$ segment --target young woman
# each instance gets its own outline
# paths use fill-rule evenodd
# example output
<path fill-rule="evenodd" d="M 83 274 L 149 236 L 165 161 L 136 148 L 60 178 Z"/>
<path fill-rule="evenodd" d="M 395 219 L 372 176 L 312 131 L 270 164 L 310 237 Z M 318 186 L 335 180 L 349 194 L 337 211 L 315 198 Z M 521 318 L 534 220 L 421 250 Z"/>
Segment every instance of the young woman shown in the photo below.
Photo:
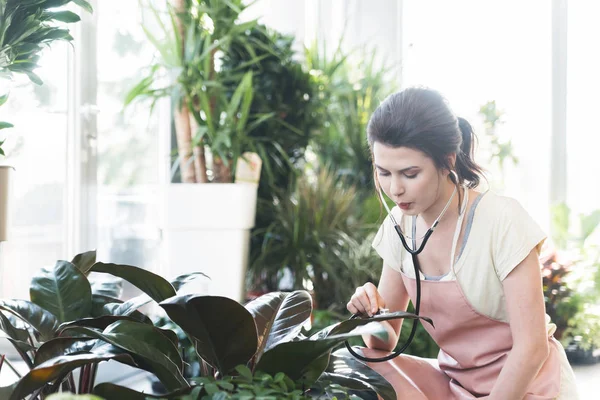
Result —
<path fill-rule="evenodd" d="M 437 361 L 402 355 L 384 363 L 368 363 L 393 385 L 399 399 L 462 399 L 485 398 L 501 400 L 526 399 L 578 399 L 573 374 L 560 343 L 552 337 L 555 328 L 545 313 L 540 266 L 538 259 L 540 247 L 547 236 L 516 200 L 489 192 L 477 192 L 481 170 L 473 160 L 473 132 L 468 122 L 455 116 L 440 93 L 425 88 L 409 88 L 386 99 L 372 115 L 367 131 L 374 162 L 376 186 L 396 204 L 378 231 L 373 246 L 383 259 L 383 270 L 378 288 L 369 282 L 358 288 L 347 305 L 349 312 L 373 315 L 381 308 L 387 308 L 390 312 L 406 310 L 409 299 L 415 302 L 416 283 L 412 256 L 404 247 L 395 228 L 397 222 L 409 246 L 419 247 L 427 231 L 439 217 L 439 223 L 420 254 L 416 256 L 421 278 L 421 315 L 433 319 L 436 328 L 423 324 L 440 348 Z M 364 356 L 373 358 L 385 356 L 396 347 L 403 321 L 383 322 L 390 333 L 387 343 L 371 336 L 365 338 Z"/>

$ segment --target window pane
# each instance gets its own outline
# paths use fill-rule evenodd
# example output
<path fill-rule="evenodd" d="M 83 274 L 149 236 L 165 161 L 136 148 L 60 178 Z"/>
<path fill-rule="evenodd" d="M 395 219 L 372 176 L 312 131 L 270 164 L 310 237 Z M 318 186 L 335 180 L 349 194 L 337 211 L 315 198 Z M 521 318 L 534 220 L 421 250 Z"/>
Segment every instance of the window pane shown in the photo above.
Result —
<path fill-rule="evenodd" d="M 454 1 L 432 0 L 404 0 L 404 86 L 424 85 L 440 91 L 446 96 L 456 114 L 469 120 L 474 126 L 483 146 L 485 140 L 481 117 L 477 114 L 481 105 L 494 100 L 499 108 L 504 111 L 504 122 L 496 133 L 503 139 L 511 139 L 520 162 L 518 167 L 506 166 L 502 187 L 492 187 L 518 199 L 541 225 L 548 229 L 548 212 L 551 118 L 551 2 L 543 0 L 523 1 L 483 1 L 471 0 Z M 493 181 L 497 181 L 500 171 L 491 168 Z M 485 154 L 480 152 L 480 162 L 489 164 L 487 159 L 481 159 Z"/>
<path fill-rule="evenodd" d="M 51 48 L 44 51 L 39 64 L 41 68 L 35 71 L 45 83 L 39 87 L 22 76 L 16 76 L 12 83 L 8 102 L 2 108 L 3 120 L 13 123 L 15 128 L 3 130 L 2 134 L 5 139 L 6 163 L 14 166 L 11 216 L 9 241 L 2 244 L 0 256 L 2 298 L 29 298 L 29 288 L 31 277 L 41 267 L 51 265 L 58 259 L 63 259 L 66 246 L 65 224 L 66 152 L 67 128 L 67 88 L 68 66 L 67 59 L 68 45 L 64 43 L 54 43 Z"/>
<path fill-rule="evenodd" d="M 596 50 L 600 44 L 600 25 L 596 22 L 600 13 L 600 2 L 569 2 L 568 17 L 567 117 L 568 203 L 575 213 L 587 213 L 600 208 L 600 186 L 597 178 L 600 174 L 600 165 L 597 161 L 600 144 L 600 131 L 597 120 L 600 107 L 600 100 L 598 96 L 600 89 L 600 77 L 597 73 L 600 69 L 600 55 Z"/>
<path fill-rule="evenodd" d="M 148 269 L 157 269 L 159 244 L 158 217 L 158 198 L 156 194 L 159 178 L 157 118 L 150 115 L 148 105 L 132 106 L 122 113 L 125 94 L 142 76 L 145 67 L 151 63 L 153 52 L 145 37 L 141 27 L 139 3 L 135 1 L 101 1 L 97 5 L 98 23 L 97 41 L 98 105 L 99 109 L 98 120 L 98 256 L 101 260 L 138 266 Z"/>

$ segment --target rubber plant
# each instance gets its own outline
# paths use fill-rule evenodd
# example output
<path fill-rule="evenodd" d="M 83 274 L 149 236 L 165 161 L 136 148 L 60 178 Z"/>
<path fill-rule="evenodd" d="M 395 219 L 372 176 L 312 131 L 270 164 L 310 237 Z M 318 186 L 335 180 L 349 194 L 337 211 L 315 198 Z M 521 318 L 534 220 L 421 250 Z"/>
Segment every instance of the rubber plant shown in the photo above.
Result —
<path fill-rule="evenodd" d="M 78 22 L 81 18 L 75 13 L 61 8 L 73 3 L 92 13 L 92 8 L 87 0 L 0 0 L 0 79 L 10 79 L 13 74 L 26 74 L 32 82 L 41 86 L 43 82 L 34 71 L 38 66 L 40 54 L 44 48 L 57 41 L 73 41 L 69 29 L 58 26 L 57 23 L 71 23 Z M 8 100 L 8 93 L 0 93 L 0 107 Z M 0 130 L 14 126 L 7 122 L 0 121 Z M 5 155 L 2 146 L 5 142 L 0 140 L 0 155 Z"/>
<path fill-rule="evenodd" d="M 31 370 L 11 385 L 0 389 L 0 398 L 13 400 L 25 398 L 35 399 L 60 391 L 83 394 L 91 393 L 107 399 L 184 398 L 190 400 L 221 392 L 218 398 L 227 398 L 247 392 L 255 379 L 262 382 L 271 377 L 270 385 L 277 385 L 294 399 L 295 394 L 309 395 L 313 387 L 348 388 L 352 390 L 376 392 L 385 399 L 395 398 L 393 389 L 383 378 L 366 366 L 357 362 L 343 352 L 333 350 L 349 338 L 366 334 L 385 335 L 385 329 L 371 322 L 397 318 L 418 318 L 410 313 L 394 313 L 367 319 L 353 319 L 326 328 L 309 337 L 304 337 L 300 332 L 312 313 L 312 300 L 307 291 L 269 293 L 245 305 L 223 297 L 188 295 L 177 295 L 177 289 L 201 273 L 182 276 L 170 282 L 155 274 L 137 267 L 96 262 L 95 251 L 77 255 L 71 262 L 58 261 L 54 267 L 42 269 L 32 280 L 29 300 L 1 300 L 0 305 L 0 327 Z M 113 360 L 153 373 L 170 393 L 154 396 L 110 383 L 93 384 L 99 364 Z M 169 318 L 188 335 L 203 363 L 202 376 L 188 379 L 184 378 L 180 344 L 175 331 L 157 328 L 149 317 L 137 310 L 150 301 L 158 302 Z M 119 300 L 120 288 L 119 281 L 96 281 L 88 279 L 91 272 L 109 274 L 129 282 L 142 290 L 143 294 L 123 302 Z M 79 384 L 74 381 L 73 371 L 80 368 Z"/>

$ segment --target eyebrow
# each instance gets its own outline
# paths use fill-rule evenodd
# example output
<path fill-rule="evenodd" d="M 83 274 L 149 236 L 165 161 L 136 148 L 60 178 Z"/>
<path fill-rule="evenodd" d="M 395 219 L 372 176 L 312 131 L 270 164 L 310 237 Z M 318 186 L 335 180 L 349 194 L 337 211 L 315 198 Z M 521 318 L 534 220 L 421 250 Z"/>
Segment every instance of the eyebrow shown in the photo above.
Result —
<path fill-rule="evenodd" d="M 420 168 L 417 166 L 412 166 L 405 168 L 399 171 L 401 173 L 403 173 L 413 169 Z M 387 171 L 386 169 L 376 164 L 375 163 L 375 167 L 382 170 Z"/>

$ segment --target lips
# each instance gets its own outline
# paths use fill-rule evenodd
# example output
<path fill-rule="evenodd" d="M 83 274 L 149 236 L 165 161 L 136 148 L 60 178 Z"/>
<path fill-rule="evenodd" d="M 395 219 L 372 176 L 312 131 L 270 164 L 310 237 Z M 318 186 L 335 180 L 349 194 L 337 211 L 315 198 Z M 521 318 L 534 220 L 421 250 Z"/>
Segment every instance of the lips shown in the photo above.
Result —
<path fill-rule="evenodd" d="M 403 210 L 406 210 L 410 208 L 413 203 L 398 203 L 398 207 Z"/>

